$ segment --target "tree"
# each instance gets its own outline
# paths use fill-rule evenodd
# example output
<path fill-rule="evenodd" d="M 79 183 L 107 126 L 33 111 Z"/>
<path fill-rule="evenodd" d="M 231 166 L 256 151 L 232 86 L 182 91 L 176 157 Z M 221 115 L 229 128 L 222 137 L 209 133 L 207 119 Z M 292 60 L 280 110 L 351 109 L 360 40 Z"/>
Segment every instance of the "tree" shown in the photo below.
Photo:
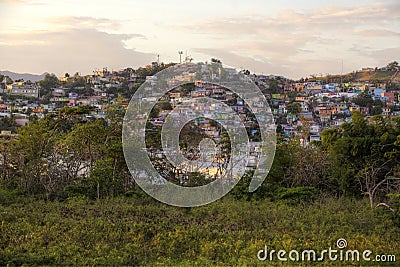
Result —
<path fill-rule="evenodd" d="M 359 95 L 353 99 L 353 103 L 354 103 L 362 107 L 367 107 L 371 108 L 374 102 L 372 98 L 368 93 L 364 92 L 363 93 Z"/>
<path fill-rule="evenodd" d="M 388 69 L 391 70 L 397 70 L 399 67 L 399 63 L 396 61 L 392 61 L 394 62 L 390 62 L 387 66 Z"/>
<path fill-rule="evenodd" d="M 211 62 L 214 63 L 222 64 L 220 63 L 222 63 L 221 60 L 215 58 L 211 58 Z"/>
<path fill-rule="evenodd" d="M 47 73 L 42 81 L 39 82 L 40 86 L 44 89 L 48 91 L 52 88 L 56 87 L 59 83 L 59 81 L 55 74 L 49 74 Z"/>
<path fill-rule="evenodd" d="M 17 125 L 14 117 L 12 116 L 10 117 L 8 117 L 0 118 L 0 131 L 3 130 L 15 132 L 17 127 Z"/>
<path fill-rule="evenodd" d="M 382 114 L 383 110 L 381 106 L 375 106 L 371 109 L 370 114 L 371 115 L 373 115 L 371 116 Z"/>
<path fill-rule="evenodd" d="M 85 87 L 86 83 L 85 77 L 80 76 L 79 73 L 80 72 L 76 72 L 72 78 L 73 79 L 73 83 L 70 85 L 73 87 Z"/>
<path fill-rule="evenodd" d="M 343 193 L 356 195 L 361 191 L 363 195 L 368 195 L 372 207 L 376 198 L 384 198 L 387 193 L 394 193 L 387 190 L 396 182 L 388 178 L 395 175 L 395 170 L 399 168 L 400 158 L 400 143 L 398 141 L 400 134 L 400 118 L 384 118 L 381 116 L 375 116 L 372 122 L 368 123 L 364 117 L 359 111 L 352 114 L 352 122 L 343 124 L 339 130 L 331 129 L 324 131 L 321 136 L 323 146 L 328 149 L 332 163 L 332 174 L 340 185 Z M 400 187 L 395 187 L 398 191 Z M 381 186 L 385 183 L 385 187 Z"/>
<path fill-rule="evenodd" d="M 368 164 L 364 169 L 359 172 L 357 176 L 359 180 L 362 193 L 367 196 L 368 196 L 371 208 L 375 207 L 374 206 L 375 200 L 376 195 L 385 183 L 388 183 L 392 173 L 393 169 L 389 169 L 390 161 L 389 159 L 381 164 Z M 385 195 L 391 192 L 384 192 L 384 196 Z"/>
<path fill-rule="evenodd" d="M 8 76 L 6 76 L 2 74 L 0 74 L 0 83 L 2 87 L 4 83 L 5 80 L 6 85 L 12 84 L 13 82 L 13 80 Z"/>
<path fill-rule="evenodd" d="M 241 73 L 247 76 L 248 76 L 252 73 L 247 69 L 243 70 L 241 70 Z"/>
<path fill-rule="evenodd" d="M 330 162 L 328 159 L 328 153 L 321 148 L 312 146 L 305 147 L 301 146 L 299 140 L 292 140 L 287 146 L 287 150 L 290 155 L 291 160 L 287 170 L 283 185 L 290 188 L 295 187 L 309 186 L 321 189 L 325 189 L 327 191 L 335 191 L 336 188 L 331 183 L 329 175 L 330 167 Z"/>
<path fill-rule="evenodd" d="M 18 170 L 15 166 L 16 166 L 15 155 L 14 140 L 11 138 L 0 138 L 0 165 L 1 169 L 0 178 L 0 187 L 7 189 L 14 189 L 15 184 Z"/>
<path fill-rule="evenodd" d="M 302 137 L 304 141 L 308 141 L 310 134 L 310 128 L 311 124 L 310 121 L 306 120 L 304 117 L 304 115 L 300 115 L 300 117 L 299 118 L 302 124 L 302 130 L 301 128 L 302 136 Z"/>
<path fill-rule="evenodd" d="M 65 121 L 62 119 L 58 119 L 47 115 L 45 118 L 37 121 L 32 121 L 29 125 L 18 129 L 18 138 L 13 141 L 11 145 L 14 149 L 13 154 L 14 157 L 13 161 L 16 169 L 15 182 L 20 190 L 28 195 L 45 194 L 48 200 L 63 194 L 63 187 L 68 184 L 68 177 L 64 175 L 65 171 L 60 169 L 64 166 L 60 163 L 60 151 L 56 145 L 57 140 L 63 139 L 64 133 L 62 125 Z"/>
<path fill-rule="evenodd" d="M 74 171 L 75 179 L 74 188 L 70 187 L 71 192 L 85 188 L 82 193 L 89 197 L 95 197 L 100 198 L 108 196 L 112 197 L 129 190 L 134 186 L 129 171 L 126 166 L 122 147 L 122 119 L 124 115 L 123 109 L 120 109 L 121 105 L 121 99 L 117 99 L 115 104 L 109 106 L 105 109 L 107 113 L 106 120 L 102 119 L 98 119 L 84 124 L 77 123 L 65 137 L 62 141 L 64 155 L 70 165 L 74 167 Z M 78 178 L 78 172 L 82 172 L 83 169 L 85 174 Z"/>
<path fill-rule="evenodd" d="M 293 102 L 293 103 L 288 104 L 286 107 L 288 113 L 297 115 L 298 114 L 301 112 L 301 104 L 297 102 Z"/>

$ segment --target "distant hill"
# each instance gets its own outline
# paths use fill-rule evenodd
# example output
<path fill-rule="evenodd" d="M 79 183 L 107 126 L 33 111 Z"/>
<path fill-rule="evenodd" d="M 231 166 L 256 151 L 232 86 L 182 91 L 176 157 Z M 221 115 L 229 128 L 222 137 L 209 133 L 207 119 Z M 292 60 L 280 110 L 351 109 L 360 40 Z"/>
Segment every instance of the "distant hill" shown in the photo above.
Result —
<path fill-rule="evenodd" d="M 345 74 L 341 75 L 328 75 L 321 77 L 312 77 L 309 81 L 317 80 L 321 80 L 327 82 L 355 82 L 359 81 L 360 82 L 389 82 L 400 83 L 400 71 L 388 70 L 377 70 L 375 71 L 359 71 Z"/>
<path fill-rule="evenodd" d="M 387 82 L 391 81 L 392 77 L 396 74 L 396 71 L 386 71 L 376 70 L 378 71 L 367 72 L 369 71 L 357 72 L 354 78 L 357 81 L 370 81 Z"/>
<path fill-rule="evenodd" d="M 400 85 L 400 71 L 399 71 L 395 74 L 397 75 L 393 75 L 392 80 L 393 83 L 399 83 Z"/>
<path fill-rule="evenodd" d="M 20 79 L 24 79 L 22 80 L 27 81 L 29 80 L 33 82 L 43 80 L 44 76 L 48 73 L 44 73 L 40 75 L 31 74 L 27 73 L 17 73 L 9 71 L 0 71 L 0 73 L 6 76 L 8 76 L 14 81 Z"/>

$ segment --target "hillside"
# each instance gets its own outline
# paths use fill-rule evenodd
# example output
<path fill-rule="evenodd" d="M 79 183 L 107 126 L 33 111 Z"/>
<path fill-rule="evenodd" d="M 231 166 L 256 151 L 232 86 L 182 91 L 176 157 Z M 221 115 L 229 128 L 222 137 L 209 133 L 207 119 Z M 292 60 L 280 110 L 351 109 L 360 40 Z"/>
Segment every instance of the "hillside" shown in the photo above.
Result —
<path fill-rule="evenodd" d="M 392 71 L 388 71 L 379 70 L 375 71 L 356 71 L 342 75 L 338 74 L 333 75 L 329 74 L 325 76 L 321 77 L 314 77 L 307 79 L 310 81 L 320 80 L 326 83 L 354 82 L 380 82 L 384 83 L 392 81 L 393 82 L 400 83 L 400 72 Z"/>
<path fill-rule="evenodd" d="M 355 75 L 354 80 L 357 81 L 372 81 L 385 82 L 389 82 L 394 74 L 396 74 L 396 71 L 385 71 L 377 70 L 379 71 L 370 72 L 366 71 L 360 72 L 356 72 Z"/>
<path fill-rule="evenodd" d="M 44 79 L 46 73 L 45 73 L 38 75 L 26 73 L 17 73 L 9 71 L 0 71 L 0 74 L 2 74 L 9 77 L 14 81 L 20 79 L 24 79 L 22 80 L 27 81 L 29 80 L 33 82 L 36 82 Z"/>
<path fill-rule="evenodd" d="M 44 265 L 57 266 L 71 265 L 82 266 L 104 265 L 109 266 L 278 266 L 295 265 L 293 261 L 283 262 L 274 257 L 272 261 L 261 261 L 257 259 L 257 252 L 266 246 L 270 249 L 298 250 L 311 249 L 319 252 L 330 247 L 335 248 L 338 238 L 345 238 L 348 242 L 348 249 L 371 250 L 375 254 L 397 254 L 400 249 L 400 241 L 399 228 L 393 225 L 389 215 L 380 210 L 370 209 L 364 201 L 344 198 L 336 199 L 327 199 L 313 203 L 292 205 L 267 201 L 235 201 L 228 196 L 207 206 L 191 208 L 180 208 L 168 206 L 145 197 L 120 198 L 97 201 L 88 201 L 84 199 L 72 199 L 62 202 L 47 202 L 30 199 L 14 199 L 11 205 L 0 205 L 1 220 L 0 227 L 0 266 L 40 266 Z M 316 263 L 307 261 L 300 262 L 295 266 L 327 266 L 350 265 L 377 266 L 364 261 L 330 261 L 326 256 L 323 262 Z M 394 266 L 392 262 L 387 262 L 384 266 Z"/>
<path fill-rule="evenodd" d="M 392 82 L 396 83 L 400 83 L 400 72 L 399 70 L 393 78 L 392 77 Z"/>

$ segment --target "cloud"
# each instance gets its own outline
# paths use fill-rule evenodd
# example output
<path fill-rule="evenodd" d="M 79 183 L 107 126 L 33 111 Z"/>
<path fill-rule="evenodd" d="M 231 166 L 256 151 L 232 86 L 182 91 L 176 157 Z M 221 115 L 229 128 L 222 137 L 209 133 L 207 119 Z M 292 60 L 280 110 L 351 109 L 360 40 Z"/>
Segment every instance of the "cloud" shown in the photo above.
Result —
<path fill-rule="evenodd" d="M 393 31 L 384 29 L 356 29 L 352 31 L 354 32 L 353 33 L 362 37 L 368 37 L 366 38 L 375 37 L 400 37 L 400 32 Z"/>
<path fill-rule="evenodd" d="M 344 3 L 317 8 L 308 3 L 300 10 L 287 9 L 275 10 L 265 9 L 265 4 L 256 5 L 233 12 L 223 10 L 206 14 L 187 6 L 177 10 L 173 9 L 169 15 L 176 15 L 173 19 L 165 18 L 155 19 L 152 8 L 138 12 L 137 20 L 134 24 L 128 13 L 121 12 L 121 19 L 112 19 L 108 13 L 114 14 L 117 5 L 110 3 L 101 8 L 108 11 L 101 13 L 94 7 L 91 13 L 79 13 L 85 16 L 77 16 L 74 9 L 60 13 L 74 15 L 70 16 L 53 17 L 61 12 L 47 12 L 43 9 L 43 17 L 38 18 L 33 16 L 31 29 L 48 28 L 52 31 L 42 31 L 28 32 L 16 17 L 16 23 L 4 23 L 8 28 L 0 34 L 0 68 L 5 69 L 46 71 L 91 72 L 91 68 L 107 66 L 117 68 L 127 65 L 136 65 L 147 64 L 155 60 L 155 55 L 140 52 L 126 47 L 140 47 L 145 51 L 158 51 L 161 55 L 165 54 L 172 58 L 177 58 L 176 51 L 183 49 L 196 52 L 195 59 L 205 59 L 204 55 L 220 58 L 223 62 L 236 67 L 240 66 L 260 72 L 279 74 L 295 78 L 318 72 L 337 73 L 341 60 L 345 60 L 348 71 L 366 66 L 379 66 L 391 56 L 398 57 L 397 49 L 400 42 L 400 0 L 381 0 L 370 4 Z M 0 0 L 0 4 L 15 2 L 40 3 L 40 0 Z M 16 8 L 14 12 L 8 11 L 9 16 L 18 11 L 30 9 Z M 121 34 L 124 30 L 129 31 L 136 28 L 137 32 Z M 197 14 L 193 16 L 183 10 L 190 10 Z M 49 5 L 53 8 L 60 8 L 59 4 Z M 400 59 L 391 57 L 390 61 Z M 22 29 L 26 32 L 14 32 Z M 277 8 L 284 5 L 276 4 Z"/>
<path fill-rule="evenodd" d="M 344 30 L 353 29 L 357 29 L 361 26 L 389 26 L 392 22 L 397 23 L 397 18 L 399 18 L 400 4 L 396 3 L 377 3 L 359 7 L 347 8 L 342 8 L 338 6 L 325 7 L 320 9 L 314 9 L 304 12 L 298 12 L 291 10 L 283 10 L 278 12 L 275 17 L 268 15 L 253 14 L 249 15 L 244 15 L 225 18 L 216 18 L 200 21 L 193 25 L 189 25 L 183 26 L 200 34 L 205 34 L 217 37 L 226 36 L 235 37 L 257 37 L 261 38 L 270 36 L 283 35 L 290 36 L 294 34 L 305 34 L 307 37 L 328 32 L 342 33 Z"/>
<path fill-rule="evenodd" d="M 357 69 L 364 64 L 380 64 L 390 58 L 389 51 L 393 52 L 398 51 L 394 48 L 400 43 L 398 28 L 399 21 L 400 2 L 381 2 L 355 7 L 330 6 L 317 9 L 309 9 L 305 11 L 281 10 L 272 16 L 268 14 L 252 14 L 200 20 L 183 27 L 194 34 L 201 35 L 217 44 L 218 48 L 213 51 L 213 47 L 196 47 L 195 51 L 200 52 L 231 61 L 235 59 L 242 63 L 247 62 L 243 57 L 249 58 L 247 63 L 255 69 L 265 67 L 264 71 L 279 72 L 290 77 L 297 77 L 308 75 L 313 71 L 330 72 L 340 70 L 337 66 L 343 58 L 347 61 L 351 68 Z M 378 47 L 383 50 L 375 55 L 370 54 L 365 46 Z M 361 45 L 354 46 L 354 41 L 363 40 Z M 389 61 L 393 60 L 398 54 L 392 54 Z M 373 37 L 380 37 L 380 42 L 376 41 Z M 221 52 L 220 56 L 214 52 Z"/>
<path fill-rule="evenodd" d="M 210 57 L 221 59 L 224 64 L 237 68 L 242 68 L 249 69 L 254 72 L 263 72 L 272 70 L 273 66 L 269 63 L 267 58 L 263 58 L 259 57 L 255 59 L 251 57 L 240 55 L 229 51 L 224 48 L 194 48 L 193 50 L 194 52 L 206 55 Z M 276 74 L 281 73 L 288 70 L 282 66 L 278 68 L 275 68 L 277 72 Z"/>
<path fill-rule="evenodd" d="M 80 29 L 84 28 L 95 29 L 102 29 L 103 31 L 106 29 L 116 30 L 116 29 L 120 28 L 123 22 L 122 20 L 118 20 L 105 18 L 98 18 L 86 16 L 59 16 L 57 17 L 52 17 L 47 19 L 46 22 L 47 22 L 58 27 L 69 28 L 76 28 Z M 141 38 L 146 38 L 143 34 L 134 34 L 131 36 Z"/>
<path fill-rule="evenodd" d="M 374 60 L 377 64 L 379 66 L 385 66 L 388 65 L 386 64 L 395 60 L 399 61 L 399 59 L 398 55 L 400 55 L 400 47 L 389 47 L 391 48 L 379 49 L 370 49 L 363 52 L 365 56 L 370 58 Z"/>
<path fill-rule="evenodd" d="M 0 0 L 0 4 L 15 4 L 28 3 L 26 0 Z"/>
<path fill-rule="evenodd" d="M 272 61 L 261 56 L 253 57 L 241 55 L 228 51 L 223 48 L 214 49 L 204 48 L 196 48 L 192 51 L 199 53 L 204 54 L 210 57 L 221 59 L 224 64 L 234 67 L 248 69 L 252 72 L 259 73 L 265 73 L 279 75 L 285 75 L 290 78 L 299 78 L 308 76 L 312 74 L 314 75 L 330 73 L 340 73 L 341 69 L 341 60 L 335 57 L 323 57 L 316 59 L 309 58 L 307 59 L 303 59 L 300 64 L 286 59 L 275 59 Z"/>
<path fill-rule="evenodd" d="M 135 37 L 135 35 L 129 34 L 111 34 L 88 28 L 82 29 L 68 29 L 56 32 L 50 32 L 42 31 L 26 33 L 3 34 L 0 38 L 0 69 L 39 73 L 47 71 L 62 74 L 66 72 L 72 72 L 91 73 L 94 68 L 108 67 L 113 68 L 120 68 L 129 66 L 136 67 L 148 64 L 156 57 L 152 54 L 139 52 L 133 49 L 129 49 L 124 46 L 124 41 Z"/>
<path fill-rule="evenodd" d="M 4 4 L 21 5 L 42 5 L 43 3 L 42 1 L 32 0 L 0 0 L 0 4 Z"/>

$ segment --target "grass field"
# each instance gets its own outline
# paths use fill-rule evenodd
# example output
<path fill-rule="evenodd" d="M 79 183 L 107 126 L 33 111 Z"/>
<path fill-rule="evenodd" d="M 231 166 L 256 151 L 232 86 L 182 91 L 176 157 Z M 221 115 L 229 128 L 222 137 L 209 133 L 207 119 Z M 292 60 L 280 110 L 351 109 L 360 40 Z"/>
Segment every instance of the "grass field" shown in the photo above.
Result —
<path fill-rule="evenodd" d="M 395 73 L 395 71 L 377 71 L 373 72 L 358 72 L 354 80 L 361 81 L 372 81 L 385 82 L 389 82 L 391 78 Z"/>
<path fill-rule="evenodd" d="M 346 239 L 348 243 L 347 249 L 370 250 L 375 254 L 396 254 L 400 261 L 400 229 L 393 222 L 388 214 L 381 210 L 371 210 L 365 201 L 346 199 L 328 199 L 310 204 L 289 205 L 281 203 L 274 203 L 267 200 L 257 201 L 237 201 L 228 197 L 204 207 L 192 208 L 175 208 L 147 199 L 121 198 L 99 201 L 90 201 L 83 199 L 71 199 L 64 202 L 46 202 L 29 199 L 20 199 L 5 205 L 0 205 L 0 265 L 123 265 L 146 266 L 224 266 L 287 265 L 295 262 L 263 261 L 257 260 L 257 252 L 265 246 L 272 249 L 298 250 L 311 249 L 318 251 L 336 246 L 336 241 L 340 238 Z M 331 262 L 326 259 L 324 263 L 328 265 L 374 265 L 374 262 Z M 315 265 L 306 260 L 299 265 Z M 384 266 L 393 266 L 393 263 L 380 263 Z"/>

